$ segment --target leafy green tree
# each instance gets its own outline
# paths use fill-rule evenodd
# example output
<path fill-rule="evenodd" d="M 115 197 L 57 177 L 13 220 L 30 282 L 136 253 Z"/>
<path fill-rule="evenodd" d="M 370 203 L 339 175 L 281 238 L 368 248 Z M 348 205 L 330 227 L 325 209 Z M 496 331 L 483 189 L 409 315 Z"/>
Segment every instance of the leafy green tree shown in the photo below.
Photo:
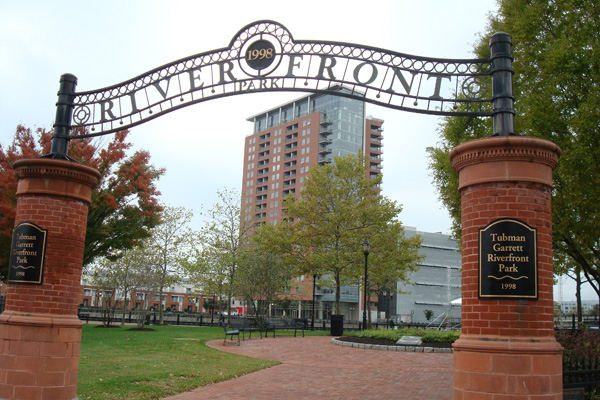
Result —
<path fill-rule="evenodd" d="M 236 292 L 245 298 L 251 309 L 251 313 L 255 315 L 260 325 L 268 315 L 269 305 L 278 298 L 279 294 L 283 293 L 293 277 L 292 272 L 289 267 L 283 262 L 281 258 L 265 249 L 260 247 L 261 240 L 259 234 L 253 236 L 253 242 L 245 245 L 241 254 L 236 281 Z M 288 309 L 290 304 L 288 300 Z"/>
<path fill-rule="evenodd" d="M 135 314 L 138 328 L 143 328 L 146 322 L 152 299 L 159 292 L 160 284 L 163 275 L 161 267 L 155 253 L 149 250 L 150 239 L 146 239 L 142 244 L 126 251 L 123 257 L 124 261 L 132 266 L 131 275 L 131 282 L 135 289 L 136 298 L 134 301 L 140 300 L 140 306 Z"/>
<path fill-rule="evenodd" d="M 139 308 L 136 314 L 138 327 L 143 327 L 150 304 L 150 300 L 158 292 L 162 274 L 159 262 L 147 248 L 148 239 L 133 248 L 125 250 L 117 261 L 106 258 L 102 258 L 89 267 L 90 283 L 102 289 L 103 293 L 103 301 L 107 300 L 104 305 L 103 316 L 103 325 L 108 326 L 112 323 L 116 310 L 118 300 L 123 300 L 123 320 L 128 301 L 128 296 L 135 292 L 142 300 Z"/>
<path fill-rule="evenodd" d="M 287 263 L 294 266 L 296 275 L 316 274 L 321 276 L 320 286 L 335 287 L 335 313 L 340 314 L 340 290 L 343 285 L 361 284 L 364 268 L 364 257 L 361 244 L 367 237 L 379 251 L 372 264 L 379 267 L 370 271 L 371 282 L 405 281 L 407 272 L 417 269 L 419 239 L 406 239 L 400 221 L 396 218 L 402 209 L 397 203 L 379 194 L 376 188 L 381 182 L 381 176 L 373 179 L 368 178 L 364 156 L 360 154 L 334 158 L 334 163 L 313 168 L 299 199 L 289 195 L 285 202 L 287 220 L 275 226 L 268 224 L 260 228 L 264 246 L 270 246 L 274 254 L 280 254 Z"/>
<path fill-rule="evenodd" d="M 554 272 L 562 273 L 561 266 L 577 264 L 600 297 L 600 171 L 600 86 L 600 7 L 597 2 L 580 0 L 500 0 L 498 13 L 490 18 L 488 29 L 475 47 L 475 56 L 489 57 L 489 38 L 493 32 L 504 31 L 512 35 L 515 74 L 513 84 L 516 101 L 515 131 L 520 134 L 548 139 L 560 146 L 563 152 L 553 176 L 554 188 L 552 194 L 553 244 L 557 267 Z M 460 231 L 460 199 L 457 192 L 458 178 L 451 168 L 447 157 L 450 149 L 468 140 L 491 135 L 491 122 L 475 118 L 451 117 L 445 119 L 440 130 L 442 141 L 437 147 L 428 149 L 434 180 L 442 200 L 453 218 L 455 231 Z"/>
<path fill-rule="evenodd" d="M 188 226 L 194 213 L 182 207 L 164 207 L 164 211 L 161 215 L 161 223 L 152 229 L 150 237 L 145 248 L 152 254 L 152 258 L 155 260 L 160 272 L 158 276 L 159 312 L 160 324 L 163 324 L 163 311 L 162 300 L 165 287 L 180 281 L 186 256 L 190 249 L 192 243 L 193 233 Z"/>
<path fill-rule="evenodd" d="M 228 323 L 231 312 L 231 301 L 234 294 L 237 270 L 241 255 L 243 244 L 246 240 L 251 226 L 244 223 L 241 208 L 241 197 L 238 192 L 228 189 L 216 192 L 220 201 L 207 210 L 203 210 L 202 214 L 207 218 L 196 239 L 195 254 L 186 264 L 187 273 L 206 293 L 219 294 L 226 293 L 228 305 Z"/>
<path fill-rule="evenodd" d="M 427 321 L 430 321 L 434 314 L 435 313 L 432 310 L 428 309 L 425 310 L 424 311 L 425 317 Z"/>

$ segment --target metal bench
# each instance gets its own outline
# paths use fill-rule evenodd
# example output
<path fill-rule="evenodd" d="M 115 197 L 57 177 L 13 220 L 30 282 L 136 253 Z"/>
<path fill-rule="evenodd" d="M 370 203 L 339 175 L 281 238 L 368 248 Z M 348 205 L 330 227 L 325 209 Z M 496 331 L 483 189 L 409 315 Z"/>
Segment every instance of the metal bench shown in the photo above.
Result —
<path fill-rule="evenodd" d="M 294 330 L 294 337 L 296 337 L 298 329 L 302 331 L 302 335 L 304 338 L 304 330 L 307 323 L 307 319 L 293 318 L 269 318 L 265 320 L 267 330 L 271 330 L 273 333 L 273 337 L 275 337 L 275 330 L 279 329 L 282 330 Z"/>
<path fill-rule="evenodd" d="M 262 331 L 258 326 L 256 320 L 253 318 L 245 318 L 247 317 L 237 318 L 239 317 L 233 318 L 233 316 L 230 320 L 231 328 L 239 330 L 242 334 L 242 340 L 245 340 L 245 332 L 249 333 L 249 339 L 251 339 L 252 332 L 258 332 L 262 340 Z"/>
<path fill-rule="evenodd" d="M 238 347 L 240 344 L 240 340 L 239 336 L 240 332 L 238 329 L 232 329 L 228 328 L 224 322 L 221 322 L 221 326 L 223 327 L 225 334 L 224 342 L 223 345 L 226 345 L 226 342 L 227 336 L 230 336 L 230 340 L 233 340 L 233 336 L 237 336 L 238 340 Z"/>

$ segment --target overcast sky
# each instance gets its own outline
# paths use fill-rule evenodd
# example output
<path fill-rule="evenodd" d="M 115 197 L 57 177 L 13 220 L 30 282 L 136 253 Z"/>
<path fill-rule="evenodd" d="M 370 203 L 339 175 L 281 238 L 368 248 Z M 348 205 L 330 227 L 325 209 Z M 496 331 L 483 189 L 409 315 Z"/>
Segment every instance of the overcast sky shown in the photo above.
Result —
<path fill-rule="evenodd" d="M 52 127 L 59 79 L 63 73 L 71 73 L 78 77 L 77 91 L 94 90 L 122 82 L 167 63 L 199 53 L 227 46 L 239 29 L 252 22 L 263 19 L 275 20 L 285 26 L 296 40 L 325 40 L 363 44 L 414 55 L 442 58 L 473 58 L 472 49 L 480 32 L 484 31 L 489 13 L 495 11 L 495 0 L 474 0 L 454 1 L 436 0 L 306 1 L 298 2 L 276 1 L 115 1 L 18 1 L 0 0 L 0 144 L 9 144 L 17 125 Z M 163 203 L 193 209 L 198 215 L 202 205 L 207 207 L 216 202 L 215 192 L 226 187 L 241 190 L 244 137 L 251 133 L 252 125 L 245 118 L 299 97 L 299 93 L 266 93 L 235 96 L 194 105 L 133 128 L 129 138 L 135 149 L 150 150 L 153 164 L 168 170 L 159 183 Z M 447 213 L 437 198 L 427 166 L 426 147 L 436 145 L 439 117 L 397 111 L 367 104 L 367 114 L 384 120 L 384 169 L 383 194 L 403 204 L 402 222 L 423 231 L 449 233 L 451 224 Z M 563 293 L 565 300 L 571 297 L 567 284 Z M 195 216 L 195 226 L 201 225 L 201 216 Z"/>

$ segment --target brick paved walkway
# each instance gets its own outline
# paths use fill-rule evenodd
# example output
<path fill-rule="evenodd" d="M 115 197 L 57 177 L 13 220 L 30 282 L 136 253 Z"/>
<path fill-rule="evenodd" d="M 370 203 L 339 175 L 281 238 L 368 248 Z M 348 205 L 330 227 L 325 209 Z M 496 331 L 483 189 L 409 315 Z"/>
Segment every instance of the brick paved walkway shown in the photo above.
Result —
<path fill-rule="evenodd" d="M 314 337 L 286 337 L 245 340 L 239 348 L 236 342 L 228 342 L 226 346 L 222 346 L 222 340 L 207 343 L 210 347 L 229 352 L 254 357 L 281 361 L 281 365 L 256 372 L 231 380 L 211 385 L 165 399 L 170 400 L 227 399 L 317 399 L 321 400 L 338 399 L 348 400 L 357 399 L 373 399 L 448 400 L 452 398 L 452 380 L 453 354 L 433 353 L 408 353 L 344 347 L 331 344 L 331 337 L 318 336 Z"/>

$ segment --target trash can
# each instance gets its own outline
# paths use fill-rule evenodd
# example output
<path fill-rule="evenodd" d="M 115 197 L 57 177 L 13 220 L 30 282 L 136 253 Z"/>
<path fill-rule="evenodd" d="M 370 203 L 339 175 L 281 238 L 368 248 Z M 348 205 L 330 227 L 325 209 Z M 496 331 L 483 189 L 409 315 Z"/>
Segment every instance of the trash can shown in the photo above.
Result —
<path fill-rule="evenodd" d="M 331 315 L 330 334 L 332 336 L 343 336 L 343 315 Z"/>

